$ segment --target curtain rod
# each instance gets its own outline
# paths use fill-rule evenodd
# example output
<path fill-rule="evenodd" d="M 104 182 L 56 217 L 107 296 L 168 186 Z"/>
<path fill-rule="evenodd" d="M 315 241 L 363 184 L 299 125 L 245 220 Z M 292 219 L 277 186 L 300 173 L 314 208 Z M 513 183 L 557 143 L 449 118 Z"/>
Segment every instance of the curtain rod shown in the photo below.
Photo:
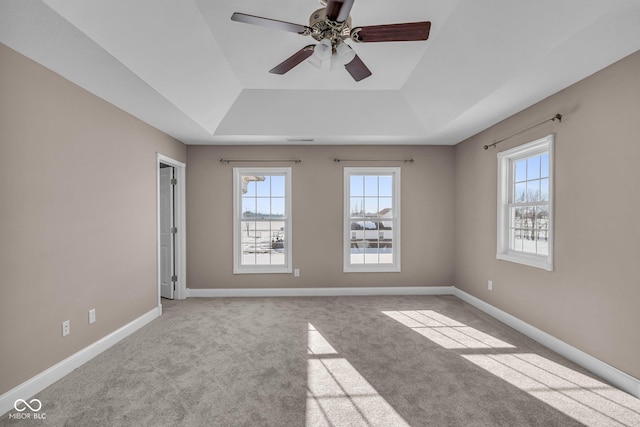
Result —
<path fill-rule="evenodd" d="M 352 159 L 343 159 L 335 158 L 332 160 L 336 163 L 345 162 L 395 162 L 414 163 L 414 158 L 406 159 Z"/>
<path fill-rule="evenodd" d="M 518 132 L 494 142 L 493 144 L 484 145 L 484 150 L 491 148 L 489 147 L 494 147 L 498 144 L 506 140 L 523 133 L 539 126 L 547 122 L 552 121 L 557 121 L 561 122 L 562 118 L 561 114 L 557 113 L 552 117 L 536 124 Z"/>
<path fill-rule="evenodd" d="M 225 159 L 221 158 L 219 163 L 228 164 L 234 162 L 257 163 L 280 162 L 286 162 L 301 163 L 302 161 L 298 159 Z"/>

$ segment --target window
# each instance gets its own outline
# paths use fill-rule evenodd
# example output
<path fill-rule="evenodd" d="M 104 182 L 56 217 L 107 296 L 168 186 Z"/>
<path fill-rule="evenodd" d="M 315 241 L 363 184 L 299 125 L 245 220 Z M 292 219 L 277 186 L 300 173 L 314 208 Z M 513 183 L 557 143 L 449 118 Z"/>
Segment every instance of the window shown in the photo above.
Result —
<path fill-rule="evenodd" d="M 291 273 L 291 168 L 234 168 L 234 273 Z"/>
<path fill-rule="evenodd" d="M 364 167 L 362 168 L 344 168 L 344 272 L 400 272 L 400 168 L 374 168 Z"/>
<path fill-rule="evenodd" d="M 553 271 L 553 135 L 549 136 L 498 154 L 498 219 L 497 258 Z"/>

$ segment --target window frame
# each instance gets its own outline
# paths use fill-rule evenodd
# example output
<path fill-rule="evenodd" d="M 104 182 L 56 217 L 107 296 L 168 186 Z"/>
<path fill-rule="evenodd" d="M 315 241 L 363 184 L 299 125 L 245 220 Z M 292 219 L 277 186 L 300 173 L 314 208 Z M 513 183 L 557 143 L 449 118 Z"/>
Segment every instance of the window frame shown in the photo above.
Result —
<path fill-rule="evenodd" d="M 496 259 L 508 261 L 543 269 L 553 272 L 554 229 L 554 134 L 527 143 L 498 153 L 497 198 L 497 248 Z M 514 182 L 515 162 L 522 159 L 537 155 L 548 152 L 549 164 L 549 195 L 548 206 L 549 210 L 547 231 L 548 255 L 541 255 L 514 250 L 510 248 L 509 243 L 510 216 L 509 209 L 512 204 Z"/>
<path fill-rule="evenodd" d="M 292 169 L 289 167 L 238 167 L 233 169 L 233 274 L 292 273 L 292 193 L 291 176 Z M 242 265 L 242 243 L 241 239 L 242 227 L 241 225 L 243 220 L 242 215 L 241 176 L 254 175 L 257 176 L 265 175 L 269 176 L 278 175 L 285 177 L 285 217 L 277 222 L 285 222 L 284 232 L 286 237 L 284 243 L 285 265 Z"/>
<path fill-rule="evenodd" d="M 347 273 L 358 272 L 401 272 L 401 167 L 344 167 L 343 174 L 343 246 L 343 272 Z M 393 175 L 392 198 L 392 208 L 394 213 L 392 220 L 393 224 L 392 228 L 393 234 L 392 242 L 393 252 L 393 263 L 387 264 L 351 264 L 351 225 L 350 200 L 351 196 L 350 179 L 351 175 L 367 175 L 371 176 L 388 175 Z"/>

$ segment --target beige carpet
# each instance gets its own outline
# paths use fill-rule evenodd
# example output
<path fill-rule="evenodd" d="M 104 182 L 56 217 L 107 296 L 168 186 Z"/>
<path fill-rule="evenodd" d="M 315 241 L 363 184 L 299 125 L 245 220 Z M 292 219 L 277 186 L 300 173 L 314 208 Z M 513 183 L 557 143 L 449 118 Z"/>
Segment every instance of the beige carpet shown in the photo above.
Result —
<path fill-rule="evenodd" d="M 46 421 L 9 420 L 5 413 L 0 420 L 1 425 L 106 426 L 509 426 L 640 425 L 640 401 L 613 388 L 582 369 L 454 297 L 381 297 L 190 299 L 183 301 L 164 301 L 164 315 L 37 395 L 47 416 Z"/>

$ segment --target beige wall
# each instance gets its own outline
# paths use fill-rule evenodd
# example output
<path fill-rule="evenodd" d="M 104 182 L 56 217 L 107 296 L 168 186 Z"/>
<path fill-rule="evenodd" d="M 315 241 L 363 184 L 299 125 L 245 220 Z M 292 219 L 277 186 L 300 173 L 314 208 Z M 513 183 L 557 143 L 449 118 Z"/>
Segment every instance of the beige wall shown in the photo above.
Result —
<path fill-rule="evenodd" d="M 189 288 L 228 288 L 374 286 L 448 286 L 452 284 L 453 261 L 454 147 L 399 146 L 395 147 L 373 146 L 281 146 L 271 147 L 189 146 L 187 173 L 187 280 Z M 232 171 L 234 166 L 248 166 L 242 163 L 220 164 L 220 158 L 247 159 L 300 158 L 302 163 L 292 164 L 293 268 L 301 269 L 301 276 L 297 279 L 291 274 L 232 274 Z M 376 162 L 374 166 L 401 166 L 402 200 L 402 273 L 343 273 L 342 233 L 343 166 L 366 166 L 366 163 L 335 164 L 332 160 L 337 157 L 351 159 L 395 159 L 414 158 L 416 163 Z"/>
<path fill-rule="evenodd" d="M 182 144 L 85 91 L 59 76 L 0 44 L 0 270 L 1 274 L 0 323 L 0 395 L 154 308 L 157 303 L 156 260 L 156 150 L 181 161 L 186 161 L 186 147 Z M 61 321 L 71 320 L 71 335 L 61 338 Z M 97 310 L 97 322 L 90 326 L 87 320 L 88 309 Z"/>
<path fill-rule="evenodd" d="M 640 308 L 640 281 L 639 277 L 640 247 L 640 51 L 456 146 L 456 235 L 455 286 L 640 379 Z M 503 261 L 496 260 L 496 153 L 552 133 L 556 133 L 555 148 L 555 270 L 551 272 Z M 564 114 L 561 125 L 550 123 L 500 144 L 497 149 L 485 151 L 481 147 L 552 116 L 558 112 Z M 487 290 L 488 279 L 493 280 L 493 292 Z"/>
<path fill-rule="evenodd" d="M 640 166 L 640 81 L 640 52 L 454 147 L 412 146 L 301 146 L 253 147 L 185 146 L 0 44 L 0 265 L 2 293 L 0 300 L 0 395 L 148 311 L 156 305 L 156 151 L 187 163 L 188 287 L 195 288 L 327 287 L 344 286 L 456 286 L 638 378 L 640 281 L 637 272 L 640 249 Z M 565 114 L 562 124 L 549 124 L 499 145 L 499 151 L 556 132 L 556 247 L 554 273 L 495 259 L 496 213 L 496 150 L 484 151 L 481 146 L 558 113 Z M 304 162 L 293 166 L 293 267 L 301 269 L 301 275 L 232 275 L 232 167 L 218 163 L 222 158 L 300 158 Z M 383 159 L 414 158 L 415 164 L 402 165 L 402 273 L 342 273 L 342 166 L 331 161 L 334 157 Z M 59 324 L 70 318 L 72 334 L 62 339 Z M 96 308 L 98 323 L 87 325 L 87 310 Z M 494 291 L 487 291 L 486 280 L 494 280 Z M 397 166 L 396 161 L 374 165 Z"/>

